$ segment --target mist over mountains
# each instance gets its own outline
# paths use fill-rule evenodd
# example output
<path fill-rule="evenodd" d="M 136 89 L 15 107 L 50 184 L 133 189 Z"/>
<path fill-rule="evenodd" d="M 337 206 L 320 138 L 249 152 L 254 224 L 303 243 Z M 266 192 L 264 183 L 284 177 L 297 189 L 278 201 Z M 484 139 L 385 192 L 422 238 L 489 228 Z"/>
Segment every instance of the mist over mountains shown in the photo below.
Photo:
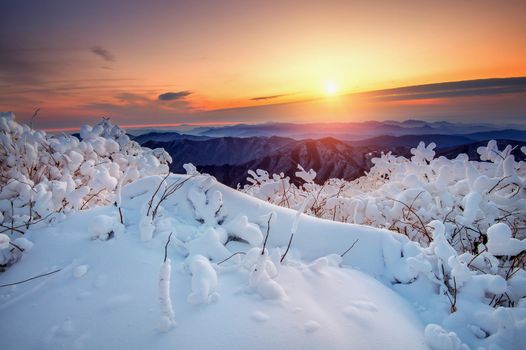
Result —
<path fill-rule="evenodd" d="M 377 122 L 326 124 L 278 124 L 240 125 L 212 128 L 196 128 L 185 134 L 174 132 L 151 132 L 133 137 L 138 143 L 150 148 L 164 148 L 172 157 L 171 172 L 183 172 L 183 164 L 191 162 L 201 171 L 212 174 L 220 181 L 232 187 L 246 184 L 248 170 L 264 169 L 271 173 L 282 173 L 293 178 L 299 164 L 306 169 L 314 169 L 317 173 L 316 181 L 320 184 L 330 178 L 339 178 L 351 180 L 363 175 L 372 165 L 371 159 L 386 151 L 399 155 L 409 156 L 411 148 L 416 147 L 421 140 L 427 144 L 434 142 L 437 146 L 436 150 L 437 156 L 443 155 L 453 159 L 460 153 L 466 153 L 473 159 L 477 158 L 476 148 L 492 139 L 498 140 L 500 145 L 510 144 L 520 146 L 526 145 L 526 132 L 519 127 L 499 129 L 498 125 L 484 124 L 456 124 L 448 122 L 429 122 L 413 120 L 403 122 Z"/>
<path fill-rule="evenodd" d="M 526 127 L 522 125 L 499 125 L 483 123 L 474 124 L 460 123 L 454 123 L 443 121 L 432 122 L 417 120 L 400 121 L 375 121 L 340 123 L 306 123 L 302 124 L 290 123 L 240 124 L 220 127 L 200 127 L 187 131 L 186 134 L 214 137 L 227 137 L 278 136 L 294 138 L 298 140 L 311 138 L 316 139 L 326 137 L 332 137 L 346 141 L 364 140 L 372 137 L 383 136 L 426 135 L 460 135 L 508 130 L 524 133 Z"/>

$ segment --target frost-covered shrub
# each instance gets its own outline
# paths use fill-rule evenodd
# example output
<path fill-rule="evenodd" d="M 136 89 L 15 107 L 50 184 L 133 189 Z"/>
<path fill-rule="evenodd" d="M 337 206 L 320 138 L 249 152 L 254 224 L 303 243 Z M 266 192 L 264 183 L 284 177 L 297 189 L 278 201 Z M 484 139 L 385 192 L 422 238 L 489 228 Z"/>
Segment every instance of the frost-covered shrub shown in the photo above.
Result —
<path fill-rule="evenodd" d="M 321 186 L 313 182 L 315 174 L 311 169 L 308 173 L 301 166 L 295 176 L 305 181 L 298 187 L 282 174 L 271 176 L 263 170 L 250 171 L 248 180 L 251 184 L 244 187 L 243 191 L 256 197 L 283 206 L 298 209 L 308 196 L 314 198 L 313 204 L 305 212 L 322 218 L 345 222 L 370 225 L 396 231 L 427 247 L 426 256 L 432 255 L 438 258 L 420 260 L 413 258 L 409 264 L 405 262 L 398 264 L 403 251 L 386 247 L 386 264 L 395 270 L 393 278 L 394 283 L 407 283 L 415 279 L 422 269 L 436 272 L 435 279 L 439 280 L 449 296 L 474 275 L 498 275 L 510 284 L 510 288 L 503 290 L 496 288 L 490 298 L 492 306 L 517 304 L 526 294 L 523 287 L 519 293 L 513 279 L 526 275 L 524 269 L 526 262 L 526 162 L 512 156 L 512 145 L 500 151 L 495 141 L 491 141 L 484 147 L 479 147 L 480 161 L 469 161 L 468 156 L 460 153 L 455 159 L 435 158 L 435 144 L 426 145 L 422 142 L 412 150 L 410 159 L 388 153 L 372 160 L 374 165 L 366 175 L 351 182 L 338 179 L 331 179 Z M 520 150 L 526 155 L 526 147 Z M 388 254 L 394 250 L 401 253 Z"/>
<path fill-rule="evenodd" d="M 148 149 L 131 140 L 121 128 L 112 125 L 107 118 L 92 127 L 86 125 L 81 128 L 80 139 L 70 135 L 49 135 L 42 131 L 34 130 L 28 126 L 17 123 L 13 113 L 0 113 L 0 233 L 9 235 L 8 249 L 0 249 L 0 266 L 4 266 L 16 261 L 24 249 L 16 246 L 16 239 L 22 236 L 30 226 L 52 219 L 59 214 L 64 214 L 74 210 L 88 209 L 94 206 L 120 202 L 119 195 L 122 186 L 144 176 L 167 173 L 171 157 L 162 149 Z"/>
<path fill-rule="evenodd" d="M 142 240 L 149 241 L 163 235 L 169 236 L 180 254 L 184 256 L 184 268 L 191 276 L 191 291 L 186 300 L 191 304 L 206 304 L 214 302 L 219 298 L 216 289 L 218 282 L 217 270 L 218 266 L 236 256 L 238 252 L 234 256 L 227 246 L 231 242 L 241 242 L 261 252 L 264 239 L 259 223 L 249 220 L 249 213 L 236 211 L 229 213 L 224 204 L 222 192 L 213 188 L 216 180 L 209 175 L 199 173 L 192 164 L 184 164 L 188 176 L 182 177 L 172 175 L 159 179 L 151 179 L 153 195 L 148 203 L 143 204 L 138 224 L 138 229 Z M 270 298 L 269 285 L 276 287 L 274 281 L 267 281 L 266 277 L 260 273 L 256 273 L 258 266 L 255 260 L 245 267 L 251 274 L 248 291 L 256 291 L 260 293 L 266 293 L 264 297 Z M 175 189 L 171 193 L 174 197 L 183 196 L 190 211 L 178 218 L 174 218 L 169 213 L 181 204 L 174 201 L 173 197 L 164 195 L 166 189 Z M 147 210 L 159 203 L 157 215 L 153 215 L 153 210 Z M 255 287 L 265 285 L 264 291 Z M 276 277 L 277 272 L 271 276 Z"/>

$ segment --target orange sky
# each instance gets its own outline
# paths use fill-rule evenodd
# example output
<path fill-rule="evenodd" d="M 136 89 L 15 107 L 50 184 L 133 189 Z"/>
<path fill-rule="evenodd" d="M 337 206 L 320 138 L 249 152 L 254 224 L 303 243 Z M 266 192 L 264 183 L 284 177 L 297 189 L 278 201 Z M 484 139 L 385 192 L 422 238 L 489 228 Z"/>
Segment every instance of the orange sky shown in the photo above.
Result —
<path fill-rule="evenodd" d="M 520 1 L 329 1 L 217 1 L 195 2 L 151 1 L 50 1 L 1 2 L 0 41 L 0 110 L 13 110 L 23 120 L 28 118 L 35 107 L 40 107 L 42 126 L 67 127 L 107 115 L 123 124 L 201 122 L 351 120 L 404 118 L 403 114 L 389 113 L 389 106 L 361 102 L 349 94 L 405 86 L 476 79 L 526 76 L 526 1 Z M 394 109 L 416 105 L 419 109 L 409 110 L 407 117 L 428 117 L 425 107 L 457 105 L 464 97 L 450 97 L 440 100 L 435 99 L 390 103 Z M 517 110 L 507 112 L 511 121 L 520 121 L 526 114 L 522 103 L 525 94 L 519 94 L 512 103 Z M 312 109 L 312 102 L 295 103 L 321 98 L 324 108 Z M 334 84 L 338 97 L 325 95 L 327 84 Z M 344 104 L 346 108 L 334 113 L 335 104 Z M 166 93 L 174 93 L 162 101 L 159 96 Z M 289 103 L 286 108 L 267 105 Z M 503 102 L 511 97 L 499 94 Z M 262 109 L 246 109 L 251 106 L 263 106 Z"/>

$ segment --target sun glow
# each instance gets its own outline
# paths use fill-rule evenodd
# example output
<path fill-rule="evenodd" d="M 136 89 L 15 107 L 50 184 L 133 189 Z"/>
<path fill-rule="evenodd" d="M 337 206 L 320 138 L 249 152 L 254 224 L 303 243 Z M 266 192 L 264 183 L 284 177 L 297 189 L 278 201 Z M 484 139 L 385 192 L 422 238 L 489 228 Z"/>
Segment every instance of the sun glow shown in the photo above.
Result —
<path fill-rule="evenodd" d="M 337 84 L 333 81 L 327 81 L 325 85 L 325 94 L 329 96 L 335 95 L 338 92 L 339 88 Z"/>

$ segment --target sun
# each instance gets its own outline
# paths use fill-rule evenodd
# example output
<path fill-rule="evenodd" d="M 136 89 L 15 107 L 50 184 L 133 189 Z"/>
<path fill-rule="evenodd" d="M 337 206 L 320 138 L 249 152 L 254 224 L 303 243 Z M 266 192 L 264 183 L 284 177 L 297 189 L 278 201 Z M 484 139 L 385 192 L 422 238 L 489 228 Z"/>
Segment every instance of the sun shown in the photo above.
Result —
<path fill-rule="evenodd" d="M 325 94 L 329 96 L 335 95 L 338 91 L 338 85 L 333 81 L 327 81 L 325 85 Z"/>

